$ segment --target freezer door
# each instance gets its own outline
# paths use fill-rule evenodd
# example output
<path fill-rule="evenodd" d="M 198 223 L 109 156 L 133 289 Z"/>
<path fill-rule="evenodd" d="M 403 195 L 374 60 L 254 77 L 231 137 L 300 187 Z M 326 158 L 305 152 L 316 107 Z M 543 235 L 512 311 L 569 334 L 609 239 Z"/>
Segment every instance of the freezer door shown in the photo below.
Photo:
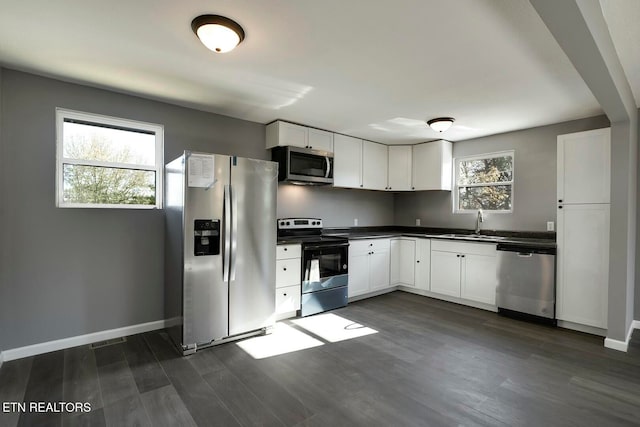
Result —
<path fill-rule="evenodd" d="M 224 216 L 225 187 L 228 187 L 228 179 L 230 172 L 230 156 L 206 155 L 198 153 L 186 153 L 184 228 L 184 242 L 183 337 L 182 345 L 203 344 L 228 336 L 228 286 L 223 277 L 224 257 L 229 255 L 225 251 L 225 241 L 231 241 L 225 231 L 226 220 Z M 215 254 L 209 254 L 201 248 L 213 244 L 213 236 L 207 236 L 206 230 L 200 232 L 195 227 L 196 221 L 219 220 L 219 251 L 212 250 Z M 206 170 L 210 165 L 208 158 L 213 160 L 214 180 L 211 185 L 207 185 Z M 200 229 L 203 222 L 198 222 Z"/>
<path fill-rule="evenodd" d="M 229 290 L 229 335 L 235 335 L 263 328 L 275 324 L 275 277 L 277 164 L 272 162 L 241 158 L 232 158 L 231 167 L 232 223 L 232 249 Z"/>

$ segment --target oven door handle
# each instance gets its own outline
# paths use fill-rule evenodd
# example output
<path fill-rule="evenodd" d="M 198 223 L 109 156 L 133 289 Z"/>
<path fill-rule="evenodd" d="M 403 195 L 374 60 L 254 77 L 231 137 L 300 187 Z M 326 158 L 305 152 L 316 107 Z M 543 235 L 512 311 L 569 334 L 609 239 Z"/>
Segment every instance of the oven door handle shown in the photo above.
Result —
<path fill-rule="evenodd" d="M 321 249 L 325 248 L 329 249 L 337 247 L 345 247 L 350 246 L 348 242 L 344 243 L 337 243 L 329 245 L 304 245 L 303 251 L 304 250 L 305 250 L 312 249 L 310 250 Z"/>

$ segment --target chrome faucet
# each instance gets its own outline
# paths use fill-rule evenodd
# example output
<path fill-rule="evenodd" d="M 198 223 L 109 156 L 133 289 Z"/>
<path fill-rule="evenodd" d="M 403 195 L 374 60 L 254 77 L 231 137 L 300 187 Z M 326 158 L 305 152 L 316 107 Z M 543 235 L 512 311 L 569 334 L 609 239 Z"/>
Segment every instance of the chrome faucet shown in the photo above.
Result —
<path fill-rule="evenodd" d="M 477 217 L 476 219 L 476 223 L 475 234 L 480 234 L 480 225 L 484 220 L 483 212 L 482 209 L 478 209 Z"/>

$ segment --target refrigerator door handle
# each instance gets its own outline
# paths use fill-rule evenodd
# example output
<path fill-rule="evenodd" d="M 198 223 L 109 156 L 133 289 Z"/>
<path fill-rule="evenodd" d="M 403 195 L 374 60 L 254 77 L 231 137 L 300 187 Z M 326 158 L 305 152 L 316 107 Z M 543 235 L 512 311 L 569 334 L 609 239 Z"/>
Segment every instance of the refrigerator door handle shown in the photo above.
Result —
<path fill-rule="evenodd" d="M 230 185 L 224 185 L 224 242 L 223 265 L 223 281 L 228 283 L 229 279 L 230 262 L 231 250 L 231 198 L 230 194 L 231 190 Z"/>
<path fill-rule="evenodd" d="M 237 200 L 236 193 L 231 186 L 231 204 L 232 208 L 231 217 L 231 224 L 232 228 L 231 233 L 231 253 L 232 255 L 231 260 L 230 275 L 229 280 L 234 282 L 236 274 L 236 266 L 237 234 L 238 229 L 237 218 Z"/>

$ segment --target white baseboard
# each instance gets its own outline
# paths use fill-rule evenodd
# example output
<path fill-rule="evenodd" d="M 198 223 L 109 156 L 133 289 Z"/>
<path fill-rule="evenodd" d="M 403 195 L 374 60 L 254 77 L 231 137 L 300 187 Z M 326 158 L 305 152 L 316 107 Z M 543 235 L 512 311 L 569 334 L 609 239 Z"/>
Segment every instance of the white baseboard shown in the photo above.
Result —
<path fill-rule="evenodd" d="M 633 333 L 634 329 L 640 329 L 640 321 L 636 320 L 633 320 L 630 325 L 626 337 L 625 341 L 616 340 L 609 338 L 605 338 L 604 343 L 604 347 L 623 352 L 627 352 L 630 340 Z"/>
<path fill-rule="evenodd" d="M 164 319 L 157 321 L 134 325 L 72 337 L 31 345 L 3 351 L 2 354 L 3 361 L 9 361 L 37 355 L 87 344 L 151 331 L 166 328 L 166 323 Z"/>

